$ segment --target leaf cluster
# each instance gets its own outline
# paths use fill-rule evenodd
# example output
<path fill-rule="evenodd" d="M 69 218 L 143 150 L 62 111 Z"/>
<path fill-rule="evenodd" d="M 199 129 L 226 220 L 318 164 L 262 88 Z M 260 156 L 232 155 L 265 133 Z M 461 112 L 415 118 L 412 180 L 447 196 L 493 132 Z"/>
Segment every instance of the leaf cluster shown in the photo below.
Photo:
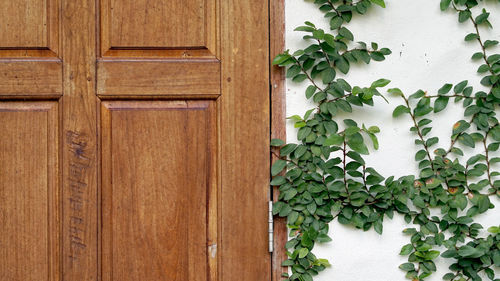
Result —
<path fill-rule="evenodd" d="M 274 64 L 287 68 L 287 77 L 294 82 L 309 82 L 304 95 L 318 105 L 303 116 L 295 115 L 289 117 L 297 129 L 297 143 L 287 143 L 276 139 L 271 141 L 271 145 L 280 148 L 279 159 L 273 164 L 271 185 L 279 188 L 280 195 L 273 207 L 273 214 L 287 218 L 290 239 L 286 244 L 288 259 L 282 264 L 291 268 L 292 275 L 284 274 L 287 280 L 308 281 L 331 264 L 327 260 L 316 257 L 313 251 L 315 244 L 329 242 L 329 223 L 336 219 L 341 223 L 366 231 L 372 229 L 382 234 L 384 218 L 391 218 L 398 213 L 415 226 L 403 230 L 410 242 L 402 247 L 400 255 L 408 256 L 408 261 L 400 266 L 410 280 L 424 280 L 437 270 L 435 260 L 440 257 L 454 260 L 443 280 L 463 281 L 467 280 L 480 281 L 482 274 L 495 281 L 494 267 L 500 267 L 500 226 L 491 226 L 487 237 L 480 237 L 483 226 L 474 221 L 474 217 L 495 207 L 490 198 L 494 196 L 500 197 L 500 175 L 495 166 L 500 159 L 491 155 L 500 148 L 500 128 L 496 114 L 500 101 L 500 54 L 488 54 L 499 43 L 494 40 L 483 40 L 479 32 L 479 27 L 491 28 L 490 13 L 483 9 L 476 17 L 471 10 L 479 4 L 474 0 L 440 0 L 441 10 L 453 9 L 457 12 L 459 22 L 469 22 L 477 32 L 465 36 L 465 41 L 477 41 L 481 51 L 473 54 L 472 59 L 481 62 L 477 72 L 483 75 L 481 82 L 489 91 L 475 91 L 467 80 L 456 84 L 446 83 L 434 95 L 422 90 L 407 96 L 398 88 L 388 89 L 389 94 L 401 98 L 403 103 L 394 109 L 393 118 L 408 116 L 414 125 L 409 130 L 414 133 L 419 174 L 396 178 L 392 176 L 386 178 L 366 163 L 362 156 L 379 147 L 377 136 L 381 129 L 374 125 L 359 124 L 353 119 L 343 117 L 352 113 L 354 107 L 374 106 L 376 98 L 386 99 L 380 90 L 391 82 L 386 79 L 380 79 L 367 86 L 353 86 L 345 80 L 337 77 L 338 71 L 347 75 L 352 64 L 384 60 L 392 51 L 375 43 L 357 42 L 353 49 L 354 34 L 344 25 L 351 21 L 354 15 L 363 15 L 375 4 L 385 8 L 384 0 L 339 1 L 314 0 L 330 23 L 330 31 L 325 31 L 309 21 L 297 28 L 309 45 L 292 53 L 287 51 L 274 58 Z M 440 139 L 432 135 L 434 116 L 445 110 L 451 101 L 464 107 L 464 117 L 450 127 L 450 147 L 442 147 Z M 477 147 L 484 149 L 484 153 L 477 154 L 472 152 Z"/>

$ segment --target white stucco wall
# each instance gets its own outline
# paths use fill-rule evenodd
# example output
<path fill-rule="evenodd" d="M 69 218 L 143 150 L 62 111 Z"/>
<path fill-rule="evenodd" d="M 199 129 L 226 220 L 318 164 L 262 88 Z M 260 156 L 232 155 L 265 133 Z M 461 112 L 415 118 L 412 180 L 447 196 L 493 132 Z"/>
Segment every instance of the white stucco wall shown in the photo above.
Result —
<path fill-rule="evenodd" d="M 347 80 L 351 85 L 368 86 L 374 81 L 380 78 L 386 78 L 393 81 L 387 88 L 398 87 L 409 95 L 419 89 L 435 92 L 445 83 L 457 83 L 467 78 L 476 91 L 481 88 L 476 70 L 479 65 L 469 59 L 473 53 L 479 51 L 477 43 L 466 43 L 463 39 L 466 34 L 473 32 L 473 28 L 469 23 L 459 24 L 455 13 L 451 11 L 444 13 L 439 10 L 439 0 L 386 0 L 387 6 L 386 10 L 375 5 L 366 16 L 356 16 L 348 26 L 355 36 L 355 40 L 378 42 L 380 47 L 389 47 L 394 53 L 382 62 L 372 62 L 368 65 L 352 66 Z M 373 231 L 365 232 L 341 225 L 335 222 L 329 227 L 333 242 L 315 247 L 316 256 L 329 259 L 333 266 L 314 279 L 318 281 L 392 281 L 405 280 L 403 271 L 398 269 L 399 264 L 406 262 L 406 258 L 398 255 L 400 247 L 408 243 L 409 238 L 400 232 L 407 226 L 402 217 L 395 215 L 394 220 L 386 220 L 384 224 L 384 233 L 381 237 Z M 390 105 L 378 98 L 375 107 L 354 108 L 354 113 L 348 117 L 368 125 L 378 125 L 382 131 L 379 135 L 380 149 L 366 158 L 368 165 L 374 167 L 385 176 L 415 174 L 418 166 L 414 161 L 414 154 L 417 150 L 413 142 L 414 136 L 409 132 L 410 120 L 404 117 L 397 119 L 392 119 L 392 110 L 402 101 L 393 97 L 389 97 Z M 328 30 L 328 25 L 322 14 L 314 4 L 301 0 L 286 0 L 286 24 L 287 48 L 293 51 L 304 46 L 301 33 L 292 30 L 307 19 Z M 452 124 L 464 116 L 460 105 L 450 107 L 438 114 L 434 122 L 433 135 L 439 136 L 444 148 L 448 146 Z M 307 83 L 296 84 L 290 81 L 287 84 L 287 115 L 302 114 L 313 106 L 305 100 L 304 93 Z M 500 4 L 490 1 L 486 6 L 491 13 L 490 20 L 496 28 L 492 30 L 481 30 L 482 38 L 500 40 Z M 500 201 L 496 198 L 492 201 L 498 207 L 477 218 L 486 227 L 500 224 Z M 440 258 L 437 273 L 428 281 L 440 280 L 449 265 Z M 287 126 L 288 142 L 296 142 L 296 132 L 291 122 Z M 497 270 L 497 279 L 500 275 Z"/>

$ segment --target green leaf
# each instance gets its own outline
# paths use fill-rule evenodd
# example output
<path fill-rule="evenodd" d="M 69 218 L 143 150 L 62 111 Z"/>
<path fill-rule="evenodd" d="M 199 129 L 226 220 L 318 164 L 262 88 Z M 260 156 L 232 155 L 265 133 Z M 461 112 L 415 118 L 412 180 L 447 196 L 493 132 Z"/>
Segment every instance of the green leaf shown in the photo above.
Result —
<path fill-rule="evenodd" d="M 477 71 L 479 73 L 484 73 L 488 71 L 489 71 L 490 68 L 489 67 L 487 64 L 484 64 L 480 66 L 479 67 Z"/>
<path fill-rule="evenodd" d="M 283 200 L 288 201 L 295 197 L 296 194 L 297 196 L 298 191 L 295 189 L 290 189 L 283 192 L 284 198 L 283 196 Z"/>
<path fill-rule="evenodd" d="M 381 221 L 379 220 L 378 220 L 374 222 L 374 229 L 378 234 L 382 234 L 383 230 L 383 225 Z"/>
<path fill-rule="evenodd" d="M 478 52 L 474 53 L 472 57 L 471 58 L 471 59 L 476 60 L 482 59 L 484 56 L 485 55 L 481 52 Z"/>
<path fill-rule="evenodd" d="M 287 71 L 286 76 L 288 78 L 292 78 L 294 77 L 301 72 L 301 69 L 299 65 L 295 65 L 291 66 Z"/>
<path fill-rule="evenodd" d="M 343 37 L 351 41 L 355 40 L 354 39 L 354 37 L 352 33 L 347 28 L 343 27 L 342 26 L 339 30 L 339 34 Z"/>
<path fill-rule="evenodd" d="M 332 82 L 334 79 L 336 75 L 336 73 L 334 69 L 329 67 L 327 68 L 321 72 L 322 81 L 324 84 L 328 84 Z"/>
<path fill-rule="evenodd" d="M 404 95 L 402 91 L 398 88 L 390 88 L 392 89 L 388 89 L 388 91 L 389 93 L 394 95 L 397 96 L 402 96 Z"/>
<path fill-rule="evenodd" d="M 352 159 L 363 165 L 365 164 L 365 161 L 364 160 L 358 153 L 353 151 L 349 151 L 346 155 Z"/>
<path fill-rule="evenodd" d="M 277 65 L 281 64 L 291 58 L 292 57 L 288 54 L 280 54 L 276 56 L 273 61 L 273 65 Z"/>
<path fill-rule="evenodd" d="M 401 115 L 406 113 L 410 113 L 410 109 L 404 105 L 399 105 L 398 108 L 397 106 L 393 112 L 393 117 L 395 118 Z"/>
<path fill-rule="evenodd" d="M 422 97 L 425 96 L 425 92 L 423 90 L 419 90 L 413 94 L 409 96 L 409 99 L 417 99 Z"/>
<path fill-rule="evenodd" d="M 282 266 L 293 266 L 295 263 L 295 261 L 290 259 L 288 259 L 282 262 Z"/>
<path fill-rule="evenodd" d="M 468 82 L 469 81 L 465 80 L 455 85 L 454 90 L 455 93 L 458 94 L 464 91 L 465 87 L 467 86 Z"/>
<path fill-rule="evenodd" d="M 415 267 L 413 263 L 404 263 L 400 265 L 399 268 L 405 271 L 411 271 L 415 270 Z"/>
<path fill-rule="evenodd" d="M 446 11 L 444 10 L 448 9 L 449 6 L 451 2 L 451 0 L 441 0 L 440 3 L 440 7 L 441 11 Z"/>
<path fill-rule="evenodd" d="M 448 93 L 452 89 L 453 85 L 451 84 L 445 84 L 445 85 L 441 87 L 438 91 L 439 96 L 440 95 L 444 95 Z"/>
<path fill-rule="evenodd" d="M 335 60 L 335 65 L 342 73 L 347 74 L 349 71 L 350 66 L 348 61 L 343 57 L 340 57 L 336 62 Z"/>
<path fill-rule="evenodd" d="M 333 17 L 330 21 L 330 28 L 333 30 L 338 29 L 342 25 L 344 21 L 343 21 L 342 17 L 336 16 L 337 17 Z"/>
<path fill-rule="evenodd" d="M 477 16 L 475 20 L 477 25 L 484 23 L 488 18 L 490 14 L 491 13 L 484 12 L 483 13 Z"/>
<path fill-rule="evenodd" d="M 479 250 L 473 247 L 468 245 L 463 245 L 465 246 L 460 247 L 458 251 L 458 254 L 463 257 L 469 257 L 476 258 L 482 255 L 482 251 Z"/>
<path fill-rule="evenodd" d="M 408 255 L 412 252 L 414 248 L 412 244 L 408 244 L 404 246 L 403 246 L 399 254 L 400 255 Z"/>
<path fill-rule="evenodd" d="M 307 99 L 311 98 L 314 94 L 316 90 L 316 87 L 314 85 L 310 85 L 306 90 L 306 97 Z"/>
<path fill-rule="evenodd" d="M 304 74 L 300 74 L 296 75 L 295 77 L 293 77 L 292 81 L 298 83 L 302 82 L 307 79 L 307 76 Z"/>
<path fill-rule="evenodd" d="M 271 146 L 277 147 L 281 146 L 285 144 L 284 141 L 283 141 L 280 139 L 272 139 L 270 143 Z"/>
<path fill-rule="evenodd" d="M 467 10 L 464 10 L 459 12 L 459 22 L 461 23 L 466 21 L 470 18 L 471 14 L 471 12 Z"/>
<path fill-rule="evenodd" d="M 281 160 L 278 160 L 272 165 L 271 170 L 271 175 L 274 176 L 278 175 L 286 166 L 286 162 L 287 161 L 279 159 Z"/>
<path fill-rule="evenodd" d="M 346 101 L 341 99 L 337 101 L 336 105 L 345 112 L 349 112 L 348 113 L 352 112 L 352 108 L 350 104 Z"/>
<path fill-rule="evenodd" d="M 350 148 L 357 152 L 361 154 L 368 155 L 369 153 L 367 146 L 362 142 L 355 141 L 351 140 L 350 139 L 347 143 Z"/>
<path fill-rule="evenodd" d="M 310 251 L 306 248 L 301 248 L 298 253 L 298 257 L 300 258 L 304 258 L 309 252 Z"/>
<path fill-rule="evenodd" d="M 486 40 L 484 43 L 484 47 L 487 48 L 498 45 L 499 43 L 499 41 L 495 40 Z M 483 54 L 481 52 L 480 55 L 481 53 L 481 58 L 483 58 Z"/>
<path fill-rule="evenodd" d="M 447 104 L 448 104 L 449 98 L 447 97 L 442 96 L 442 97 L 437 98 L 434 104 L 434 112 L 436 113 L 441 111 L 446 108 Z"/>
<path fill-rule="evenodd" d="M 500 61 L 500 54 L 495 54 L 493 55 L 492 55 L 487 58 L 487 62 L 491 64 L 493 64 L 499 61 Z"/>
<path fill-rule="evenodd" d="M 282 176 L 278 176 L 274 178 L 273 179 L 270 183 L 271 186 L 278 186 L 283 184 L 286 183 L 286 179 Z"/>
<path fill-rule="evenodd" d="M 457 122 L 453 125 L 453 135 L 455 135 L 463 132 L 467 130 L 470 126 L 470 124 L 464 120 L 461 120 Z"/>
<path fill-rule="evenodd" d="M 370 52 L 370 56 L 373 60 L 377 61 L 381 61 L 385 60 L 385 57 L 382 52 L 376 51 L 371 53 Z"/>
<path fill-rule="evenodd" d="M 371 2 L 382 7 L 382 8 L 386 8 L 386 5 L 384 0 L 370 0 L 370 2 Z"/>
<path fill-rule="evenodd" d="M 471 33 L 467 35 L 466 35 L 464 39 L 466 41 L 471 41 L 475 39 L 477 39 L 480 37 L 475 33 Z"/>
<path fill-rule="evenodd" d="M 297 145 L 298 144 L 288 144 L 286 145 L 280 149 L 280 156 L 286 156 L 293 152 L 296 149 Z"/>
<path fill-rule="evenodd" d="M 389 84 L 392 81 L 385 79 L 380 79 L 376 81 L 375 81 L 371 84 L 371 88 L 374 88 L 383 87 Z"/>
<path fill-rule="evenodd" d="M 500 232 L 500 227 L 497 226 L 493 226 L 489 228 L 488 229 L 487 231 L 494 234 L 499 234 Z"/>
<path fill-rule="evenodd" d="M 336 145 L 335 146 L 342 144 L 344 141 L 344 137 L 336 134 L 332 134 L 326 139 L 323 145 L 326 146 Z"/>
<path fill-rule="evenodd" d="M 309 127 L 303 127 L 298 130 L 297 137 L 298 140 L 304 140 L 311 132 L 313 130 Z"/>

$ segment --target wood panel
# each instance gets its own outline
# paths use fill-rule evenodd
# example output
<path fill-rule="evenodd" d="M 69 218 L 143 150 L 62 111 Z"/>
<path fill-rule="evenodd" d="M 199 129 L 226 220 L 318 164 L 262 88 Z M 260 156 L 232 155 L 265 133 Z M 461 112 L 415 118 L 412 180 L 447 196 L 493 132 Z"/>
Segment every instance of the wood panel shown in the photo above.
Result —
<path fill-rule="evenodd" d="M 101 24 L 101 51 L 103 56 L 160 56 L 205 57 L 209 55 L 213 57 L 216 53 L 217 24 L 216 15 L 217 0 L 101 0 L 100 4 Z M 157 52 L 149 52 L 152 48 Z"/>
<path fill-rule="evenodd" d="M 271 83 L 271 117 L 271 138 L 278 138 L 286 141 L 286 103 L 285 72 L 283 68 L 276 66 L 272 66 L 271 62 L 274 57 L 284 51 L 285 47 L 285 0 L 270 1 L 270 32 L 271 36 L 270 47 Z M 277 281 L 287 279 L 281 275 L 288 272 L 288 268 L 281 266 L 282 262 L 287 259 L 285 245 L 288 239 L 286 222 L 286 218 L 281 218 L 275 215 L 274 220 L 274 250 L 272 258 L 272 281 Z M 279 149 L 273 149 L 271 158 L 272 162 L 278 160 Z M 279 195 L 279 189 L 274 187 L 273 194 L 273 200 L 277 202 Z"/>
<path fill-rule="evenodd" d="M 252 1 L 228 0 L 222 2 L 221 23 L 222 98 L 221 124 L 222 132 L 221 138 L 222 160 L 222 237 L 224 244 L 222 249 L 222 280 L 258 281 L 271 279 L 270 255 L 268 251 L 268 202 L 270 198 L 269 179 L 269 146 L 270 130 L 269 75 L 269 1 Z"/>
<path fill-rule="evenodd" d="M 63 280 L 80 281 L 96 281 L 98 276 L 98 196 L 97 189 L 99 161 L 97 151 L 97 141 L 98 127 L 97 109 L 98 103 L 95 90 L 96 84 L 96 0 L 62 0 L 62 32 L 63 88 L 64 94 L 61 99 L 62 113 L 62 153 L 63 223 Z"/>
<path fill-rule="evenodd" d="M 155 60 L 151 61 L 143 60 L 125 60 L 117 61 L 112 60 L 98 62 L 98 82 L 97 91 L 98 95 L 107 96 L 137 96 L 160 95 L 178 96 L 215 97 L 219 96 L 221 91 L 220 82 L 220 62 L 216 60 Z"/>
<path fill-rule="evenodd" d="M 116 280 L 125 281 L 140 280 L 215 281 L 216 268 L 209 268 L 208 260 L 217 258 L 208 254 L 216 243 L 216 194 L 217 190 L 216 171 L 216 130 L 214 101 L 154 101 L 132 102 L 104 102 L 102 106 L 102 218 L 102 281 Z"/>
<path fill-rule="evenodd" d="M 60 210 L 58 180 L 58 117 L 57 102 L 0 102 L 0 165 L 0 256 L 2 261 L 0 265 L 0 279 L 12 281 L 53 281 L 60 280 L 59 249 L 59 214 Z"/>
<path fill-rule="evenodd" d="M 58 97 L 62 95 L 62 64 L 59 60 L 39 61 L 34 60 L 30 61 L 20 60 L 0 60 L 0 96 L 7 97 L 24 97 L 28 96 L 43 97 Z"/>
<path fill-rule="evenodd" d="M 59 13 L 59 0 L 4 0 L 0 6 L 0 19 L 2 19 L 0 26 L 0 57 L 50 56 L 54 56 L 58 53 Z"/>

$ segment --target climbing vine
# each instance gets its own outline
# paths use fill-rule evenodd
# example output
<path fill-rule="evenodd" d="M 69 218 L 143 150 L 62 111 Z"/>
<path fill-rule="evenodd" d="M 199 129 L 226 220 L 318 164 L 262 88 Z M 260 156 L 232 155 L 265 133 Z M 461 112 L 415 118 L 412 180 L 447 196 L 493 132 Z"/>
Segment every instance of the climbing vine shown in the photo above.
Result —
<path fill-rule="evenodd" d="M 330 30 L 326 31 L 309 22 L 296 28 L 308 43 L 307 47 L 292 53 L 287 51 L 277 56 L 272 63 L 287 68 L 287 78 L 299 83 L 307 80 L 306 98 L 312 100 L 316 105 L 303 116 L 289 116 L 297 129 L 297 143 L 285 143 L 278 139 L 272 140 L 271 145 L 280 148 L 278 159 L 273 165 L 271 185 L 279 187 L 280 197 L 273 207 L 273 214 L 286 218 L 291 237 L 286 244 L 288 258 L 282 264 L 291 268 L 291 275 L 284 274 L 286 280 L 312 281 L 313 277 L 330 265 L 327 260 L 316 257 L 313 251 L 315 244 L 329 242 L 329 223 L 336 219 L 341 223 L 366 231 L 373 229 L 381 235 L 385 217 L 392 218 L 396 212 L 415 227 L 403 229 L 410 241 L 401 248 L 400 255 L 408 256 L 408 261 L 399 266 L 409 280 L 424 280 L 436 271 L 435 260 L 439 258 L 452 259 L 452 264 L 443 279 L 456 281 L 481 280 L 485 276 L 491 280 L 500 281 L 494 270 L 500 268 L 500 225 L 490 226 L 486 235 L 481 235 L 482 225 L 474 221 L 475 216 L 494 208 L 491 197 L 500 197 L 500 173 L 496 165 L 500 159 L 492 155 L 500 148 L 500 128 L 496 114 L 500 101 L 500 55 L 492 52 L 499 42 L 483 38 L 480 33 L 481 28 L 492 28 L 489 11 L 478 8 L 478 0 L 440 0 L 440 9 L 456 11 L 459 23 L 468 24 L 474 32 L 465 36 L 465 41 L 478 45 L 478 52 L 472 55 L 472 59 L 480 63 L 477 72 L 482 75 L 481 83 L 487 90 L 475 91 L 468 81 L 444 85 L 435 94 L 420 90 L 410 95 L 397 88 L 388 89 L 388 93 L 402 102 L 392 111 L 395 118 L 409 118 L 414 125 L 409 130 L 414 133 L 419 174 L 396 178 L 392 176 L 386 178 L 365 162 L 362 156 L 379 147 L 377 136 L 381 129 L 373 124 L 360 124 L 352 119 L 339 120 L 339 113 L 350 114 L 353 107 L 374 106 L 375 102 L 388 101 L 380 90 L 391 82 L 382 78 L 369 85 L 353 85 L 337 76 L 337 71 L 347 75 L 352 63 L 382 62 L 392 52 L 387 48 L 379 48 L 378 44 L 358 41 L 345 25 L 375 6 L 385 7 L 384 0 L 314 0 L 330 23 Z M 450 127 L 450 144 L 445 147 L 438 138 L 432 136 L 433 114 L 445 110 L 451 100 L 464 106 L 463 118 Z"/>

